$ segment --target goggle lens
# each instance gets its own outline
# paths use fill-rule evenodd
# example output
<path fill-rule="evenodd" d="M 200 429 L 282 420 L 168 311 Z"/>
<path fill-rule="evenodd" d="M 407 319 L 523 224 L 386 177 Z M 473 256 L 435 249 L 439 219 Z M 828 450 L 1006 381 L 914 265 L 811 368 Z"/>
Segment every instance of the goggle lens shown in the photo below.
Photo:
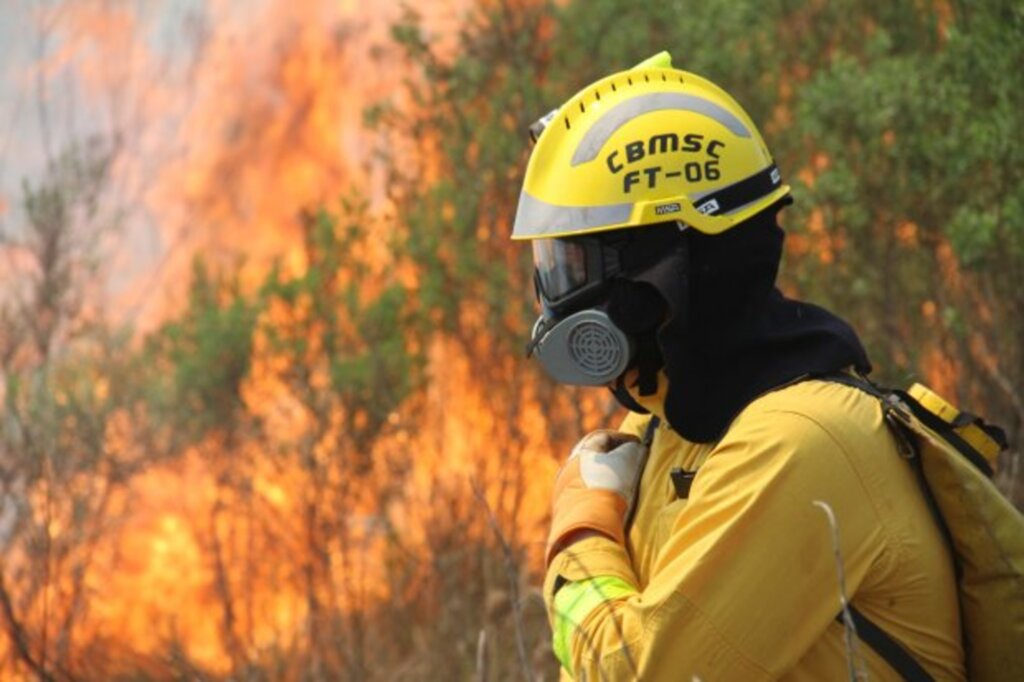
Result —
<path fill-rule="evenodd" d="M 532 241 L 534 261 L 541 296 L 549 302 L 559 301 L 587 284 L 587 266 L 586 249 L 582 244 L 561 239 L 541 239 Z"/>

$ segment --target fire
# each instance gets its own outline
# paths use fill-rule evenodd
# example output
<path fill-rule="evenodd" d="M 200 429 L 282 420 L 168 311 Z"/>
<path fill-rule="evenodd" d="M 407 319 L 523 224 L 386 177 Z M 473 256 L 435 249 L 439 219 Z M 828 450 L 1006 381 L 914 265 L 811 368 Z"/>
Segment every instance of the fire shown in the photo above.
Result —
<path fill-rule="evenodd" d="M 379 40 L 386 25 L 377 21 L 364 33 L 357 17 L 322 2 L 302 1 L 268 3 L 249 17 L 215 17 L 210 25 L 225 27 L 209 36 L 194 83 L 195 103 L 185 111 L 177 145 L 183 152 L 162 173 L 149 199 L 156 212 L 167 217 L 161 222 L 188 246 L 179 251 L 186 258 L 198 249 L 221 261 L 245 252 L 249 283 L 257 283 L 273 259 L 281 259 L 290 272 L 300 272 L 304 266 L 297 214 L 304 207 L 333 204 L 348 188 L 364 184 L 367 146 L 359 133 L 362 109 L 383 93 L 389 79 L 372 77 L 364 62 L 368 41 Z"/>
<path fill-rule="evenodd" d="M 601 392 L 552 392 L 523 369 L 519 356 L 493 357 L 494 339 L 483 332 L 462 340 L 438 338 L 429 342 L 425 386 L 393 410 L 369 452 L 361 452 L 346 425 L 361 429 L 370 418 L 336 402 L 303 399 L 302 391 L 323 395 L 329 380 L 319 330 L 309 322 L 312 300 L 274 301 L 258 321 L 248 377 L 240 389 L 243 417 L 237 434 L 211 433 L 181 456 L 151 466 L 112 495 L 110 514 L 124 525 L 96 542 L 83 584 L 88 608 L 73 632 L 84 647 L 64 663 L 99 678 L 140 669 L 166 675 L 168 652 L 180 651 L 190 663 L 217 676 L 244 669 L 245 662 L 324 649 L 322 637 L 351 641 L 360 629 L 344 619 L 398 604 L 428 609 L 442 568 L 430 565 L 435 556 L 466 563 L 466 548 L 495 542 L 495 532 L 522 554 L 521 581 L 540 570 L 552 480 L 561 458 L 581 432 L 609 423 L 609 397 Z M 360 294 L 372 299 L 388 273 L 412 291 L 421 277 L 415 266 L 395 260 L 387 245 L 394 226 L 361 120 L 366 106 L 398 89 L 403 73 L 385 47 L 388 24 L 399 15 L 396 1 L 369 19 L 357 4 L 307 0 L 275 0 L 239 11 L 235 3 L 213 3 L 199 24 L 201 49 L 192 65 L 168 67 L 169 80 L 153 78 L 156 56 L 146 42 L 140 18 L 124 6 L 98 2 L 79 3 L 63 25 L 67 40 L 46 67 L 51 73 L 87 62 L 81 73 L 90 93 L 108 92 L 146 77 L 152 82 L 138 92 L 143 128 L 115 161 L 115 175 L 123 185 L 136 188 L 162 243 L 161 267 L 124 292 L 127 308 L 147 307 L 140 315 L 144 328 L 178 312 L 193 254 L 227 267 L 243 254 L 242 289 L 254 291 L 277 260 L 287 275 L 301 275 L 310 264 L 301 212 L 321 204 L 331 207 L 353 193 L 368 197 L 367 237 L 353 245 L 352 257 L 367 266 Z M 259 328 L 293 332 L 305 341 L 302 363 L 311 372 L 297 388 L 291 362 Z M 136 449 L 129 415 L 120 415 L 105 437 L 111 451 Z M 488 311 L 482 302 L 460 306 L 459 321 L 466 330 L 485 330 Z M 428 139 L 419 163 L 426 181 L 438 171 L 440 147 Z M 442 27 L 462 3 L 454 3 L 425 16 L 427 26 Z M 88 654 L 100 647 L 110 662 L 91 672 Z M 552 433 L 568 414 L 575 417 L 573 428 Z M 39 608 L 28 624 L 39 630 Z M 132 156 L 145 151 L 148 163 Z"/>
<path fill-rule="evenodd" d="M 175 628 L 188 628 L 187 640 L 196 659 L 206 664 L 218 662 L 222 657 L 215 619 L 198 617 L 195 608 L 199 597 L 207 592 L 202 550 L 188 521 L 187 510 L 180 507 L 210 496 L 209 484 L 192 458 L 181 471 L 155 469 L 136 481 L 131 492 L 136 510 L 114 546 L 101 554 L 92 575 L 91 591 L 103 597 L 93 600 L 92 612 L 97 637 L 125 643 L 138 652 L 158 652 L 170 640 L 184 635 Z M 167 619 L 169 604 L 176 605 L 177 617 Z"/>
<path fill-rule="evenodd" d="M 426 390 L 414 393 L 390 415 L 371 452 L 358 452 L 345 424 L 365 429 L 369 416 L 332 403 L 320 415 L 296 393 L 288 360 L 257 332 L 248 377 L 241 390 L 246 432 L 209 435 L 181 456 L 151 466 L 111 493 L 109 511 L 123 525 L 95 541 L 80 591 L 87 606 L 72 632 L 83 647 L 58 663 L 87 675 L 104 677 L 131 670 L 165 671 L 165 652 L 178 650 L 202 670 L 221 675 L 272 652 L 312 646 L 332 624 L 322 613 L 370 613 L 389 600 L 421 600 L 431 568 L 410 566 L 401 585 L 378 567 L 396 548 L 389 534 L 400 530 L 403 551 L 427 558 L 437 543 L 456 539 L 494 542 L 489 517 L 512 543 L 524 547 L 527 568 L 540 566 L 549 490 L 531 481 L 550 481 L 567 442 L 550 443 L 551 413 L 568 413 L 571 398 L 562 396 L 549 406 L 513 356 L 497 359 L 488 371 L 517 387 L 495 396 L 476 379 L 493 341 L 482 334 L 468 346 L 438 338 L 429 349 Z M 212 3 L 198 20 L 200 49 L 192 64 L 164 63 L 146 38 L 146 19 L 130 7 L 102 2 L 74 3 L 65 15 L 40 17 L 58 27 L 60 46 L 39 65 L 44 77 L 75 72 L 87 96 L 124 92 L 126 83 L 136 84 L 137 130 L 118 150 L 113 172 L 118 183 L 135 191 L 163 246 L 159 266 L 116 294 L 124 307 L 138 310 L 143 329 L 178 313 L 193 254 L 230 268 L 243 253 L 242 286 L 253 292 L 276 261 L 287 276 L 302 274 L 310 263 L 301 212 L 357 194 L 367 198 L 367 237 L 353 245 L 352 256 L 368 268 L 360 295 L 377 296 L 387 272 L 411 291 L 419 280 L 416 268 L 394 259 L 387 245 L 394 220 L 371 155 L 373 142 L 361 125 L 365 107 L 397 90 L 404 74 L 387 49 L 388 27 L 398 16 L 400 2 L 387 3 L 372 17 L 357 4 L 313 0 L 273 1 L 241 11 L 232 3 Z M 307 334 L 308 390 L 323 391 L 328 382 L 318 330 L 306 325 L 311 300 L 272 304 L 258 324 Z M 61 573 L 25 624 L 32 630 L 64 608 L 73 587 Z M 105 437 L 111 452 L 140 448 L 133 440 L 132 415 L 116 415 Z M 606 396 L 587 396 L 575 410 L 585 426 L 604 423 Z M 430 8 L 424 23 L 444 31 L 465 2 Z M 467 328 L 483 328 L 488 310 L 467 304 L 460 314 Z M 371 464 L 354 485 L 352 467 L 364 459 Z M 59 538 L 66 528 L 55 518 L 49 536 Z M 105 649 L 105 663 L 89 662 L 97 647 Z M 110 383 L 98 382 L 97 399 L 105 399 Z M 419 159 L 428 173 L 433 160 Z"/>

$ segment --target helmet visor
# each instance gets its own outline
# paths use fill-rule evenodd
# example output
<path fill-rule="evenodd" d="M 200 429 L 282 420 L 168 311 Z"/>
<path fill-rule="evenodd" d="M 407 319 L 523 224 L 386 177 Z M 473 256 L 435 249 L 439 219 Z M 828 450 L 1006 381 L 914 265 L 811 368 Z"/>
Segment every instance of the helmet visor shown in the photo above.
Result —
<path fill-rule="evenodd" d="M 534 261 L 541 295 L 547 302 L 555 302 L 565 298 L 582 287 L 587 283 L 587 255 L 585 246 L 578 242 L 555 238 L 553 239 L 541 239 L 532 241 Z"/>

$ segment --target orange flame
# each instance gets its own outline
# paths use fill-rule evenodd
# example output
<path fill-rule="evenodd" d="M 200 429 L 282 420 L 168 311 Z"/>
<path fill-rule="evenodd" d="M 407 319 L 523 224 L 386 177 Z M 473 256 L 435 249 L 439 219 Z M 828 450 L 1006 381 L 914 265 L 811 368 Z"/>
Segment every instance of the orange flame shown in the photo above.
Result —
<path fill-rule="evenodd" d="M 287 381 L 288 362 L 258 336 L 253 350 L 252 371 L 241 392 L 249 420 L 262 425 L 261 433 L 212 436 L 173 462 L 153 466 L 116 494 L 111 506 L 124 513 L 124 526 L 99 540 L 85 582 L 89 608 L 75 635 L 117 659 L 97 674 L 102 677 L 133 665 L 160 670 L 159 655 L 176 646 L 201 667 L 219 674 L 273 646 L 286 647 L 307 636 L 317 600 L 343 610 L 365 609 L 394 595 L 375 566 L 388 548 L 382 522 L 398 524 L 407 550 L 424 556 L 437 529 L 439 503 L 456 518 L 475 519 L 466 530 L 478 538 L 490 537 L 484 506 L 506 534 L 527 546 L 532 567 L 539 567 L 549 492 L 545 485 L 525 485 L 524 471 L 535 481 L 550 481 L 557 463 L 548 433 L 552 411 L 541 405 L 514 357 L 497 361 L 492 371 L 520 384 L 520 389 L 496 397 L 477 381 L 478 369 L 458 344 L 438 339 L 429 350 L 429 386 L 394 413 L 383 437 L 376 439 L 364 490 L 348 490 L 337 444 L 346 442 L 338 407 L 323 422 L 297 399 Z M 414 288 L 416 269 L 392 261 L 383 232 L 390 228 L 361 121 L 364 106 L 391 93 L 403 75 L 382 47 L 399 3 L 389 3 L 379 16 L 366 17 L 356 3 L 295 0 L 268 2 L 244 17 L 229 3 L 213 3 L 201 55 L 188 75 L 191 87 L 178 89 L 173 80 L 147 83 L 139 115 L 145 125 L 133 145 L 121 147 L 115 174 L 123 184 L 140 187 L 164 237 L 166 265 L 146 282 L 167 292 L 153 304 L 157 317 L 174 314 L 193 253 L 225 263 L 244 253 L 243 283 L 254 288 L 274 260 L 282 260 L 287 273 L 301 273 L 307 264 L 299 218 L 302 209 L 333 203 L 347 191 L 371 197 L 371 235 L 353 254 L 377 273 L 396 266 L 399 282 Z M 41 66 L 49 75 L 75 65 L 89 93 L 109 93 L 152 73 L 143 67 L 158 58 L 147 48 L 142 23 L 130 8 L 82 2 L 61 19 L 68 40 Z M 345 504 L 335 536 L 303 537 L 314 470 L 330 497 L 317 505 Z M 111 451 L 137 447 L 126 414 L 114 420 L 106 438 Z M 266 311 L 269 326 L 301 318 L 308 301 Z M 577 412 L 592 427 L 603 421 L 605 406 L 597 396 L 585 398 Z M 427 26 L 440 26 L 466 3 L 456 2 L 425 16 Z M 402 492 L 381 505 L 377 492 L 392 488 L 395 468 L 402 471 Z M 323 427 L 308 450 L 311 465 L 278 453 L 302 451 L 310 434 Z M 469 326 L 481 325 L 486 311 L 466 305 L 462 317 Z M 171 154 L 159 138 L 170 122 L 178 129 Z M 304 588 L 306 571 L 323 571 L 311 593 Z M 311 359 L 322 353 L 315 331 L 308 340 Z M 144 149 L 156 159 L 145 164 L 129 156 Z M 314 368 L 310 386 L 322 386 L 328 378 Z M 329 558 L 314 566 L 311 555 L 319 547 Z M 481 336 L 473 345 L 482 358 L 489 341 Z M 569 398 L 562 396 L 553 410 L 568 413 Z M 366 281 L 369 296 L 380 282 Z"/>

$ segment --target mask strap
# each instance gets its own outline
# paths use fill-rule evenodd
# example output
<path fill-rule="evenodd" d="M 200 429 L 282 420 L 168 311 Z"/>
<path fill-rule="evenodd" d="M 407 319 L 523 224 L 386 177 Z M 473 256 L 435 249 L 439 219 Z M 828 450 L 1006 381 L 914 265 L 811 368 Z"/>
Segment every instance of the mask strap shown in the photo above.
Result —
<path fill-rule="evenodd" d="M 653 338 L 640 343 L 650 346 L 646 349 L 638 347 L 637 356 L 639 360 L 637 368 L 639 376 L 637 385 L 640 396 L 654 395 L 658 388 L 658 373 L 664 364 L 656 342 Z"/>
<path fill-rule="evenodd" d="M 642 406 L 636 401 L 625 387 L 624 379 L 621 375 L 613 384 L 609 386 L 609 389 L 619 404 L 623 407 L 632 412 L 643 414 L 649 414 L 648 410 Z"/>

